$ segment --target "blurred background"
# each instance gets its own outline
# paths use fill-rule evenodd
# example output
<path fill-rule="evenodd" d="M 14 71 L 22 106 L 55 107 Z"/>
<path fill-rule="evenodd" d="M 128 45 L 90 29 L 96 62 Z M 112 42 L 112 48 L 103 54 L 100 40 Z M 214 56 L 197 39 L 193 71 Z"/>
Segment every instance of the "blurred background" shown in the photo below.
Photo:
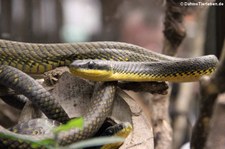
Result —
<path fill-rule="evenodd" d="M 0 0 L 0 39 L 6 39 L 25 42 L 46 43 L 71 42 L 98 41 L 120 41 L 135 44 L 157 52 L 162 52 L 164 40 L 164 36 L 163 32 L 164 28 L 165 4 L 165 0 L 115 0 L 111 1 L 107 0 Z M 224 41 L 224 23 L 225 19 L 223 14 L 225 14 L 224 7 L 218 10 L 214 7 L 208 9 L 208 7 L 200 7 L 196 8 L 191 8 L 184 17 L 184 22 L 187 32 L 186 37 L 178 51 L 177 56 L 182 57 L 192 57 L 207 54 L 215 54 L 219 57 L 220 52 L 219 49 L 222 49 L 222 45 Z M 178 128 L 174 130 L 174 138 L 179 139 L 175 148 L 178 148 L 190 139 L 190 130 L 195 122 L 199 107 L 197 103 L 199 98 L 198 83 L 188 83 L 183 86 L 177 84 L 173 84 L 173 88 L 170 100 L 170 115 L 172 128 Z M 3 103 L 1 104 L 0 123 L 4 126 L 10 126 L 16 121 L 19 111 L 10 109 Z M 144 99 L 143 103 L 149 102 Z"/>
<path fill-rule="evenodd" d="M 113 40 L 129 42 L 153 49 L 157 50 L 162 49 L 163 29 L 163 20 L 162 3 L 157 1 L 153 2 L 148 0 L 140 0 L 122 1 L 116 0 L 112 2 L 101 0 L 1 0 L 1 38 L 19 41 L 36 42 L 72 42 L 83 41 L 106 40 Z"/>

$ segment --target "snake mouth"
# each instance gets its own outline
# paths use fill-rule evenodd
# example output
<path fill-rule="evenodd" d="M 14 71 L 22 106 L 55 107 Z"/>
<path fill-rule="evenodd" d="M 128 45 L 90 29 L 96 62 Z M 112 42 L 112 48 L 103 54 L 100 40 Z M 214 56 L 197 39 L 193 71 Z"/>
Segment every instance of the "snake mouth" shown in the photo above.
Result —
<path fill-rule="evenodd" d="M 110 77 L 112 73 L 110 71 L 102 70 L 89 69 L 77 68 L 70 68 L 70 71 L 73 75 L 81 77 L 89 80 L 96 81 L 100 81 L 105 79 L 106 78 Z"/>
<path fill-rule="evenodd" d="M 95 61 L 93 60 L 76 60 L 71 64 L 69 68 L 71 73 L 76 76 L 77 76 L 94 81 L 100 81 L 110 77 L 112 74 L 111 68 L 107 65 L 103 63 L 95 63 Z"/>

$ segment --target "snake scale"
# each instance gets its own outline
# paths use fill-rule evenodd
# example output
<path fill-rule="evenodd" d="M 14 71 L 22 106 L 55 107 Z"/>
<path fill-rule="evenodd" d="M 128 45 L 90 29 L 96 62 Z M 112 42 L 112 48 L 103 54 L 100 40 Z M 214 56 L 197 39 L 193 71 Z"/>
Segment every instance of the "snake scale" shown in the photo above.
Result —
<path fill-rule="evenodd" d="M 68 66 L 75 60 L 87 60 L 85 59 L 100 60 L 121 61 L 122 65 L 126 62 L 139 62 L 134 64 L 129 64 L 132 66 L 144 62 L 157 64 L 157 67 L 162 68 L 160 72 L 154 74 L 160 79 L 162 75 L 167 74 L 169 70 L 164 67 L 167 64 L 171 64 L 170 67 L 180 72 L 179 74 L 173 75 L 174 80 L 184 72 L 188 78 L 191 69 L 196 71 L 193 73 L 200 73 L 202 65 L 206 66 L 200 75 L 209 74 L 215 69 L 217 61 L 216 57 L 211 56 L 202 61 L 201 58 L 191 59 L 176 58 L 164 55 L 147 50 L 141 47 L 130 44 L 117 42 L 97 42 L 75 43 L 44 44 L 40 44 L 17 42 L 4 40 L 0 40 L 0 72 L 1 78 L 9 79 L 8 83 L 2 84 L 15 89 L 16 84 L 24 88 L 18 90 L 21 91 L 29 98 L 34 99 L 38 96 L 39 101 L 35 101 L 43 111 L 51 111 L 49 106 L 55 107 L 48 103 L 55 103 L 52 98 L 47 98 L 43 99 L 39 94 L 36 89 L 29 87 L 28 83 L 24 83 L 25 78 L 17 76 L 19 70 L 29 74 L 41 74 L 45 72 L 61 66 Z M 92 99 L 93 104 L 88 109 L 87 115 L 84 116 L 85 120 L 85 124 L 84 129 L 80 130 L 74 129 L 64 132 L 59 135 L 58 141 L 60 145 L 65 145 L 90 136 L 100 127 L 106 116 L 110 111 L 110 107 L 113 100 L 115 89 L 115 85 L 112 81 L 108 83 L 103 83 L 97 86 Z M 183 65 L 180 68 L 173 64 L 175 61 L 184 62 L 187 64 L 192 61 L 192 65 Z M 0 138 L 0 145 L 9 145 L 10 141 Z M 55 111 L 62 111 L 58 113 L 63 113 L 60 106 L 52 110 Z M 67 120 L 67 116 L 63 116 L 65 114 L 58 114 L 65 118 L 61 121 Z M 25 145 L 20 141 L 16 141 L 17 145 Z M 137 70 L 143 66 L 143 65 L 135 66 Z M 7 70 L 12 74 L 17 74 L 15 75 L 7 75 Z M 185 73 L 184 69 L 186 67 L 190 68 Z M 49 114 L 53 119 L 55 114 Z M 33 83 L 31 76 L 28 80 Z M 151 69 L 150 63 L 147 69 Z M 120 65 L 117 66 L 120 68 L 125 67 Z M 146 65 L 142 68 L 146 69 Z M 140 74 L 136 74 L 136 76 L 140 76 Z"/>

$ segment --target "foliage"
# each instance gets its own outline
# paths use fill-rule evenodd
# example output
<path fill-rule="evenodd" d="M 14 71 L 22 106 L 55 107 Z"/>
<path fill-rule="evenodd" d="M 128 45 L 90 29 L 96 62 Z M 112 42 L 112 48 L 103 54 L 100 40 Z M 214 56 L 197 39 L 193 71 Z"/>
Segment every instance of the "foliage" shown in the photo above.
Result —
<path fill-rule="evenodd" d="M 83 127 L 83 123 L 84 121 L 82 117 L 78 118 L 76 118 L 69 121 L 65 124 L 61 125 L 57 127 L 52 131 L 56 134 L 57 134 L 63 131 L 67 131 L 71 129 L 76 128 L 82 129 Z"/>
<path fill-rule="evenodd" d="M 74 128 L 82 129 L 84 121 L 83 118 L 77 118 L 71 120 L 65 124 L 60 125 L 60 126 L 53 129 L 53 134 L 54 132 L 55 137 L 53 138 L 49 138 L 43 139 L 42 140 L 33 138 L 26 135 L 11 133 L 4 132 L 0 132 L 0 138 L 5 138 L 16 141 L 21 142 L 25 142 L 29 144 L 31 144 L 32 148 L 35 148 L 44 147 L 48 149 L 79 149 L 87 147 L 99 146 L 107 144 L 115 143 L 124 141 L 124 138 L 118 137 L 102 137 L 85 140 L 78 142 L 75 143 L 68 146 L 63 147 L 59 147 L 56 140 L 54 138 L 57 138 L 57 136 L 60 132 L 65 131 L 67 131 Z"/>

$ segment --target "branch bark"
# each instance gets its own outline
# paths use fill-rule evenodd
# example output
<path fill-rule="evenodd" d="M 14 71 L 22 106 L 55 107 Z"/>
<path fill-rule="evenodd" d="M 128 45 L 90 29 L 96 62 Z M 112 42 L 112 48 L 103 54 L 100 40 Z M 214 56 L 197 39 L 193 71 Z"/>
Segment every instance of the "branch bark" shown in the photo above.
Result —
<path fill-rule="evenodd" d="M 175 55 L 178 48 L 185 37 L 186 35 L 186 30 L 183 23 L 184 9 L 180 8 L 182 7 L 180 4 L 181 1 L 180 0 L 176 1 L 172 0 L 167 0 L 166 10 L 165 15 L 166 13 L 164 24 L 165 28 L 164 29 L 164 34 L 165 38 L 164 42 L 163 53 L 165 53 L 169 55 Z"/>
<path fill-rule="evenodd" d="M 213 113 L 214 113 L 212 118 L 210 131 L 209 134 L 206 145 L 205 149 L 211 149 L 216 147 L 216 148 L 220 149 L 224 148 L 225 144 L 225 128 L 224 130 L 225 122 L 225 95 L 224 93 L 220 95 L 219 95 L 217 100 L 218 100 L 215 106 L 215 109 Z"/>
<path fill-rule="evenodd" d="M 199 117 L 193 129 L 193 131 L 191 141 L 191 147 L 194 149 L 201 149 L 205 146 L 208 135 L 210 131 L 210 123 L 211 123 L 215 104 L 217 99 L 217 96 L 221 93 L 225 92 L 225 77 L 224 79 L 225 73 L 225 49 L 223 49 L 220 62 L 218 67 L 214 74 L 210 77 L 203 77 L 200 82 L 201 86 L 201 92 L 202 96 L 200 102 L 200 112 Z M 215 112 L 215 117 L 217 117 L 217 115 Z M 218 120 L 221 121 L 222 119 Z M 214 128 L 217 129 L 219 128 Z"/>

